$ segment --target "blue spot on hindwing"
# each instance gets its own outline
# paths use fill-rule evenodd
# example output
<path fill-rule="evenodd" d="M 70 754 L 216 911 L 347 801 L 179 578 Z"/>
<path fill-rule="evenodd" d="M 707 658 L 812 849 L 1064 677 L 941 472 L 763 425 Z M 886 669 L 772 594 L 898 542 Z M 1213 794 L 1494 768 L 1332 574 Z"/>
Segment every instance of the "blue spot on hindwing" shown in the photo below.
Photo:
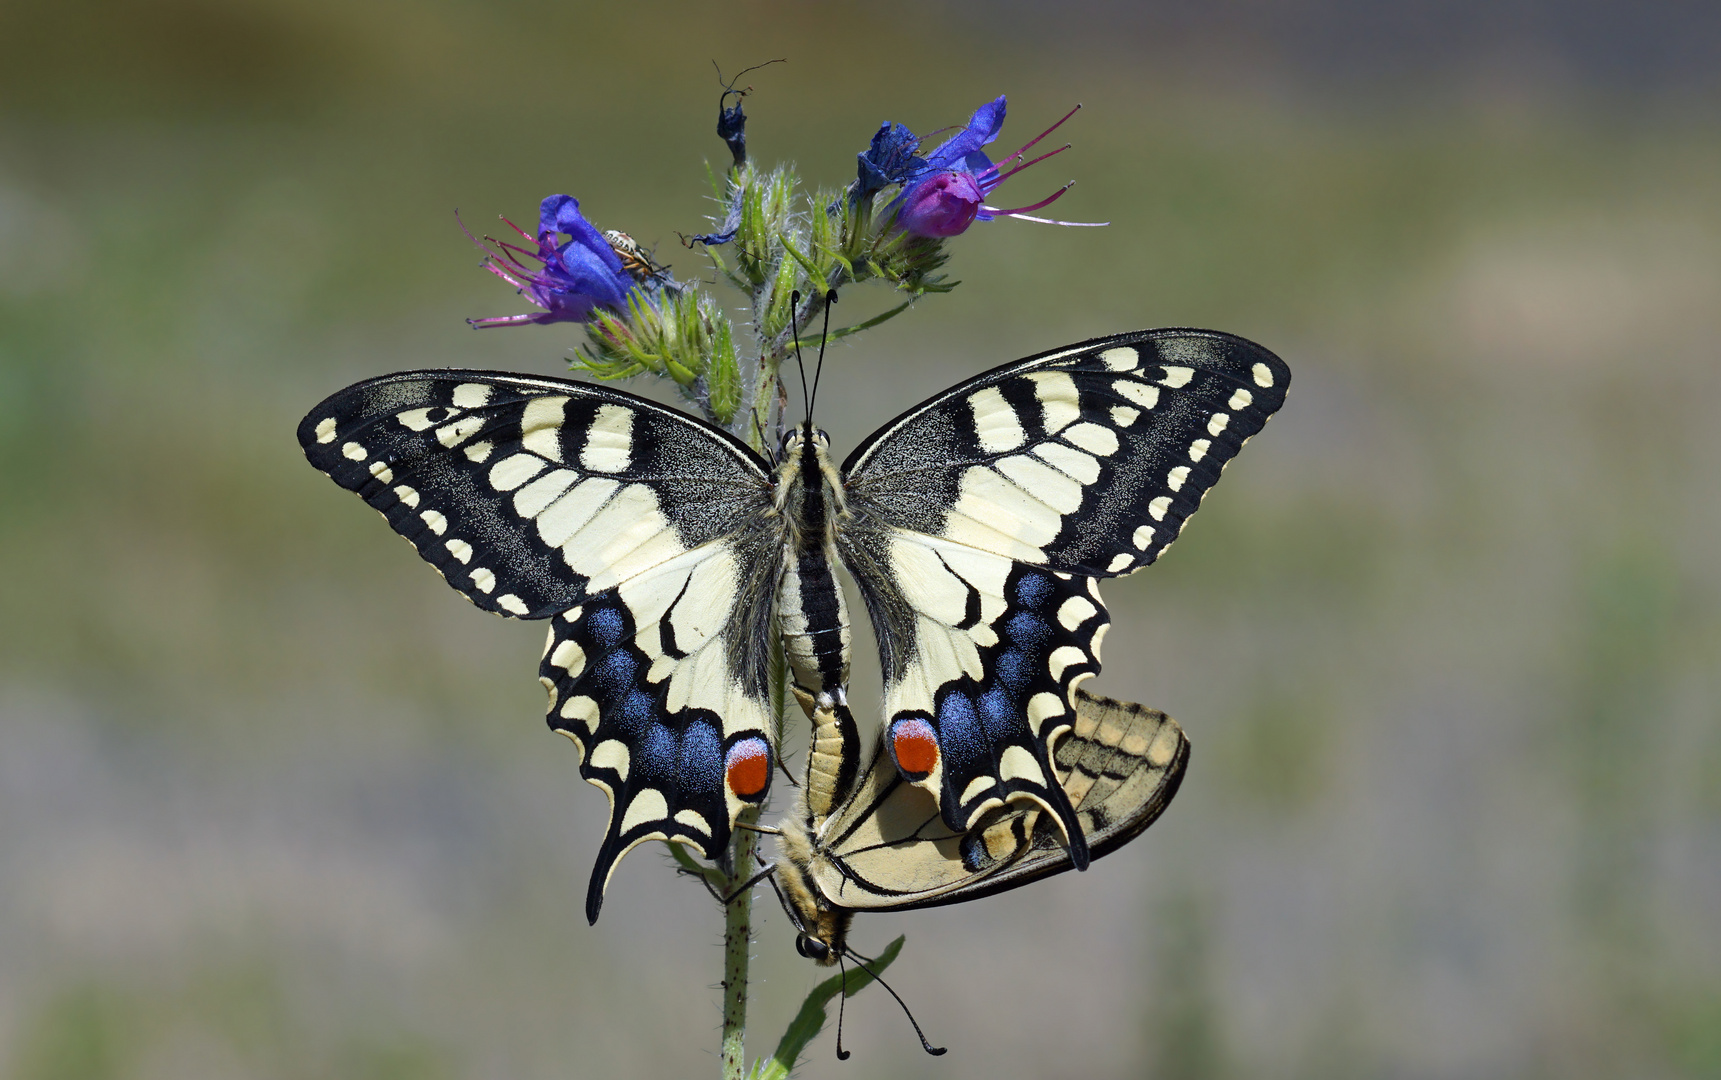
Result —
<path fill-rule="evenodd" d="M 1014 590 L 1014 601 L 1018 606 L 1031 610 L 1036 609 L 1043 605 L 1054 590 L 1054 581 L 1045 575 L 1023 570 Z"/>
<path fill-rule="evenodd" d="M 976 717 L 973 703 L 962 690 L 952 687 L 944 693 L 937 705 L 937 732 L 940 748 L 945 754 L 966 760 L 981 751 L 983 733 Z"/>
<path fill-rule="evenodd" d="M 634 766 L 630 776 L 654 786 L 661 786 L 667 781 L 673 781 L 677 755 L 677 739 L 669 729 L 658 723 L 642 724 L 633 747 Z"/>
<path fill-rule="evenodd" d="M 595 681 L 603 696 L 612 701 L 620 697 L 634 686 L 639 666 L 638 660 L 625 649 L 611 652 L 591 669 L 590 677 Z"/>
<path fill-rule="evenodd" d="M 1005 633 L 1012 642 L 1030 646 L 1040 645 L 1050 632 L 1050 627 L 1044 620 L 1031 613 L 1024 611 L 1012 615 L 1006 622 L 1004 627 Z"/>
<path fill-rule="evenodd" d="M 1001 686 L 993 686 L 980 695 L 978 702 L 979 717 L 989 739 L 996 740 L 1006 739 L 1022 726 L 1021 719 L 1023 712 L 1014 696 Z"/>
<path fill-rule="evenodd" d="M 724 758 L 721 733 L 705 720 L 695 720 L 689 724 L 682 736 L 679 758 L 678 779 L 684 788 L 690 787 L 701 790 L 718 787 L 721 783 Z"/>
<path fill-rule="evenodd" d="M 598 644 L 605 648 L 612 648 L 620 642 L 626 634 L 626 618 L 618 608 L 610 607 L 589 612 L 584 619 L 584 624 Z"/>
<path fill-rule="evenodd" d="M 996 678 L 999 684 L 1015 693 L 1020 693 L 1032 680 L 1034 672 L 1029 656 L 1024 650 L 1017 648 L 1010 648 L 999 656 L 995 663 Z"/>

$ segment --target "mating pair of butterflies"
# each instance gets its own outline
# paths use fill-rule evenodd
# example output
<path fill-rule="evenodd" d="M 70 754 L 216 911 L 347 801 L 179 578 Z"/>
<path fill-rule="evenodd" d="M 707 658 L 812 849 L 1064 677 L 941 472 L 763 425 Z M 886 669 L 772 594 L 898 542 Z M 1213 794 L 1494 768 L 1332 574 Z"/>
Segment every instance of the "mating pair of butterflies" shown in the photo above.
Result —
<path fill-rule="evenodd" d="M 854 910 L 926 907 L 968 900 L 1088 863 L 1145 830 L 1177 790 L 1189 749 L 1180 728 L 1161 712 L 1086 694 L 1109 623 L 1097 582 L 1147 566 L 1167 549 L 1228 462 L 1282 404 L 1290 376 L 1282 360 L 1253 343 L 1222 333 L 1171 328 L 1096 339 L 1004 365 L 948 389 L 884 425 L 836 467 L 809 417 L 768 457 L 695 417 L 611 388 L 557 379 L 463 370 L 405 372 L 362 382 L 335 394 L 307 414 L 297 433 L 311 464 L 363 498 L 476 606 L 506 616 L 550 621 L 541 667 L 550 724 L 580 747 L 582 775 L 610 797 L 609 825 L 588 887 L 587 917 L 595 922 L 616 861 L 645 840 L 680 842 L 722 862 L 738 818 L 765 802 L 777 759 L 773 674 L 784 660 L 814 731 L 797 808 L 782 824 L 778 885 L 807 956 L 834 963 Z M 852 578 L 872 620 L 884 677 L 884 719 L 875 746 L 864 748 L 846 699 L 851 639 L 837 565 Z"/>

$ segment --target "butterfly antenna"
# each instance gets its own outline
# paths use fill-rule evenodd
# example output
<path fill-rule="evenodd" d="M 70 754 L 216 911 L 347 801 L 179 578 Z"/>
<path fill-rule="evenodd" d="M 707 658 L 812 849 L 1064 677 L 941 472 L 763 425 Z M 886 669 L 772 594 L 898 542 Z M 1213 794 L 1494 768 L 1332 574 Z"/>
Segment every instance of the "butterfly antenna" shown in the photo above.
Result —
<path fill-rule="evenodd" d="M 837 957 L 840 972 L 842 977 L 841 988 L 838 995 L 839 1005 L 839 1015 L 836 1038 L 836 1053 L 838 1060 L 846 1060 L 851 1056 L 849 1052 L 844 1050 L 842 1046 L 842 1033 L 844 1017 L 844 1007 L 848 991 L 846 967 L 843 963 L 843 957 L 840 952 Z"/>
<path fill-rule="evenodd" d="M 765 436 L 760 418 L 756 408 L 753 413 L 754 427 L 763 453 L 769 459 L 773 465 L 777 464 L 775 449 L 769 443 Z"/>
<path fill-rule="evenodd" d="M 810 419 L 811 411 L 811 401 L 808 395 L 808 386 L 798 338 L 798 328 L 795 313 L 799 308 L 802 294 L 796 289 L 791 295 L 791 327 L 796 357 L 803 393 L 803 402 L 805 413 L 805 417 Z M 822 361 L 822 344 L 820 357 Z"/>
<path fill-rule="evenodd" d="M 865 959 L 851 949 L 845 949 L 846 955 L 889 992 L 903 1010 L 921 1043 L 924 1051 L 932 1056 L 941 1056 L 947 1052 L 947 1048 L 931 1046 L 905 1002 L 887 982 L 871 967 Z M 840 1045 L 840 1022 L 839 1024 L 839 1047 Z"/>
<path fill-rule="evenodd" d="M 829 338 L 829 324 L 832 306 L 837 302 L 837 291 L 833 288 L 827 294 L 820 348 L 816 366 L 811 397 L 808 407 L 808 416 L 811 417 L 813 408 L 816 404 L 817 389 L 822 375 L 822 365 L 825 352 L 825 348 Z"/>

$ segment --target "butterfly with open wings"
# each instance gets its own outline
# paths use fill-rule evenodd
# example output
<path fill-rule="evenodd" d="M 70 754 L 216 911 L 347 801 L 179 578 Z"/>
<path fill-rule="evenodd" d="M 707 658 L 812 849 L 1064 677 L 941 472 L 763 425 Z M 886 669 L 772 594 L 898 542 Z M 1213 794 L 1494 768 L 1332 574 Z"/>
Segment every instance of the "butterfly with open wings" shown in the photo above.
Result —
<path fill-rule="evenodd" d="M 647 839 L 683 843 L 721 862 L 739 816 L 766 801 L 776 760 L 771 655 L 780 646 L 814 732 L 799 806 L 783 824 L 781 886 L 805 955 L 830 963 L 854 909 L 919 907 L 962 901 L 1090 862 L 1144 830 L 1175 792 L 1188 751 L 1180 729 L 1161 713 L 1089 695 L 1079 685 L 1100 670 L 1100 645 L 1109 623 L 1097 582 L 1147 566 L 1167 549 L 1227 463 L 1282 404 L 1291 373 L 1270 351 L 1225 333 L 1169 328 L 1096 339 L 1003 365 L 935 395 L 874 432 L 838 467 L 812 420 L 789 430 L 772 458 L 697 418 L 610 387 L 550 378 L 464 370 L 410 371 L 364 381 L 334 394 L 306 415 L 297 432 L 309 462 L 379 511 L 453 587 L 488 612 L 550 622 L 541 668 L 550 725 L 577 744 L 582 775 L 610 797 L 609 823 L 588 887 L 586 913 L 595 922 L 617 860 Z M 884 677 L 884 722 L 869 760 L 847 703 L 851 635 L 838 567 L 851 576 L 872 620 Z"/>

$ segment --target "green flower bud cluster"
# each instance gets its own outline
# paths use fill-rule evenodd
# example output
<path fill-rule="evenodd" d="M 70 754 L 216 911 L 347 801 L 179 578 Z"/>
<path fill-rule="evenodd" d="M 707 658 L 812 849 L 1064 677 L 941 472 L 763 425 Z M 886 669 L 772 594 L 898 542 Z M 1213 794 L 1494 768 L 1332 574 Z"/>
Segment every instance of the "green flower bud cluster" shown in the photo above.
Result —
<path fill-rule="evenodd" d="M 589 338 L 575 365 L 604 380 L 651 374 L 674 380 L 685 399 L 709 419 L 757 445 L 774 438 L 782 423 L 775 380 L 797 337 L 819 316 L 834 289 L 878 279 L 907 295 L 902 303 L 874 318 L 832 332 L 833 339 L 864 330 L 899 315 L 924 294 L 950 291 L 957 284 L 936 273 L 948 257 L 941 239 L 913 235 L 896 227 L 897 210 L 883 191 L 857 201 L 832 191 L 807 192 L 793 165 L 783 164 L 764 172 L 748 160 L 720 174 L 707 170 L 714 196 L 726 211 L 713 232 L 687 240 L 704 248 L 717 279 L 741 292 L 748 317 L 738 323 L 700 283 L 679 284 L 662 275 L 629 293 L 624 311 L 598 309 L 587 324 Z M 747 353 L 746 376 L 739 358 Z"/>

